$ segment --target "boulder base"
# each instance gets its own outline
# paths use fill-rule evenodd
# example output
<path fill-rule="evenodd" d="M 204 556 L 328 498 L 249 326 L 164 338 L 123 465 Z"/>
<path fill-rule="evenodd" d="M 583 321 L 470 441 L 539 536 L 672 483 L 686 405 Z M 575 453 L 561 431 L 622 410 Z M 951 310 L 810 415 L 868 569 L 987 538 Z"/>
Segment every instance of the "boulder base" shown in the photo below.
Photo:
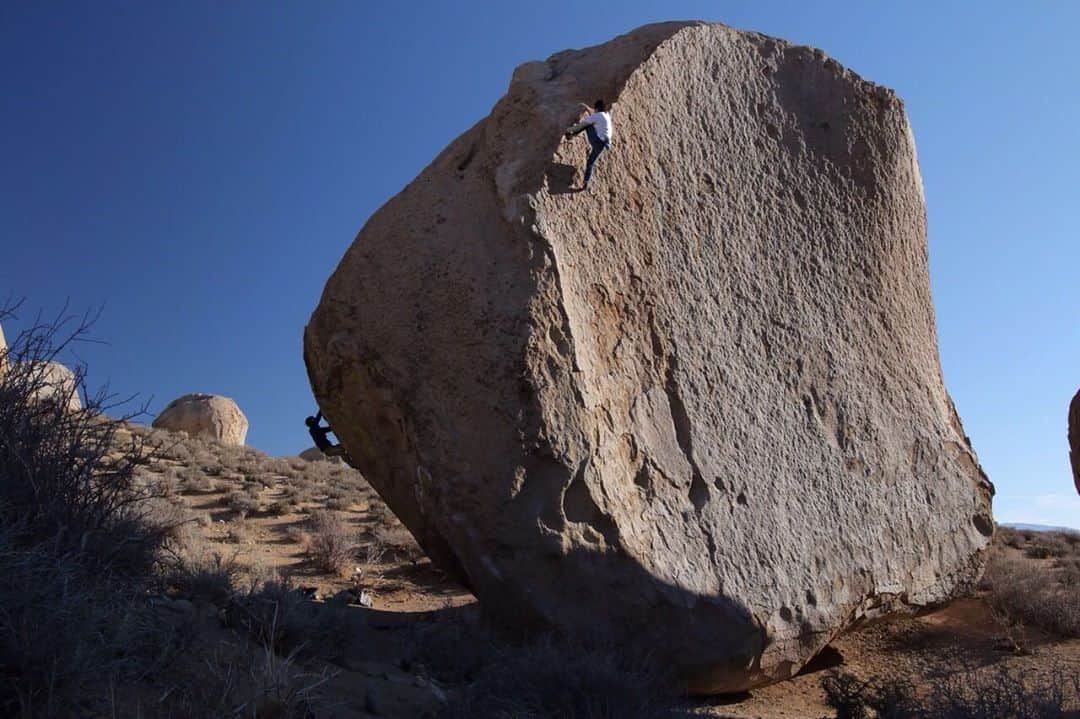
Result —
<path fill-rule="evenodd" d="M 305 360 L 318 403 L 355 463 L 436 562 L 467 580 L 487 610 L 509 622 L 640 644 L 675 667 L 696 692 L 735 691 L 791 676 L 839 632 L 861 618 L 937 604 L 972 589 L 981 574 L 992 532 L 991 491 L 941 379 L 928 274 L 924 201 L 912 133 L 902 103 L 890 90 L 865 81 L 819 51 L 715 24 L 673 23 L 648 26 L 599 46 L 522 65 L 492 113 L 452 143 L 411 184 L 370 218 L 330 279 L 305 331 Z M 609 102 L 614 126 L 614 146 L 600 158 L 589 193 L 574 191 L 587 150 L 583 137 L 565 140 L 562 132 L 598 97 Z"/>

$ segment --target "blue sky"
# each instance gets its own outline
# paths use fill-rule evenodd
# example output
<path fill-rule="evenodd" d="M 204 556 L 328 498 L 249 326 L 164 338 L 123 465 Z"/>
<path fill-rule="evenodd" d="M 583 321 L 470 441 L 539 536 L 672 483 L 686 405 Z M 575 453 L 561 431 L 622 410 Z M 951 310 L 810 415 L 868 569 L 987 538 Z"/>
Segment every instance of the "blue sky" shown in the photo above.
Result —
<path fill-rule="evenodd" d="M 292 453 L 308 445 L 301 420 L 313 407 L 301 357 L 301 332 L 328 276 L 366 218 L 421 170 L 448 142 L 484 115 L 504 91 L 514 66 L 566 48 L 595 44 L 645 23 L 669 19 L 710 19 L 816 46 L 866 77 L 896 90 L 904 98 L 915 129 L 929 210 L 931 270 L 945 378 L 984 466 L 998 487 L 998 519 L 1080 526 L 1080 501 L 1072 487 L 1065 441 L 1066 405 L 1080 384 L 1080 221 L 1080 96 L 1074 36 L 1080 4 L 1064 2 L 611 2 L 607 3 L 113 2 L 0 4 L 0 296 L 25 296 L 32 309 L 106 307 L 93 335 L 109 343 L 81 348 L 93 382 L 150 399 L 153 411 L 185 392 L 206 391 L 234 396 L 251 420 L 249 443 L 272 453 Z"/>

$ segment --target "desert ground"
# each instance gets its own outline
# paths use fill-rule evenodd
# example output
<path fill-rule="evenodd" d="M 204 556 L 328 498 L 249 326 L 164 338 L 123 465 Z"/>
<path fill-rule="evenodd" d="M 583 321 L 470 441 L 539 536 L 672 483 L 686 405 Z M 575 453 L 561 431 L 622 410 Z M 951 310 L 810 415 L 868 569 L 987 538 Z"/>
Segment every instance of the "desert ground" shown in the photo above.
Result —
<path fill-rule="evenodd" d="M 471 688 L 514 662 L 525 672 L 514 680 L 522 698 L 534 691 L 582 690 L 559 666 L 529 666 L 549 662 L 562 647 L 520 647 L 488 630 L 473 596 L 434 567 L 357 470 L 333 462 L 269 457 L 251 448 L 233 447 L 132 426 L 160 449 L 159 457 L 142 470 L 143 480 L 164 490 L 158 511 L 179 526 L 175 547 L 182 560 L 161 591 L 160 606 L 183 617 L 185 656 L 243 656 L 250 662 L 271 651 L 288 666 L 288 692 L 315 717 L 421 717 L 459 711 Z M 793 679 L 739 695 L 676 700 L 657 715 L 719 717 L 808 717 L 863 716 L 837 704 L 845 697 L 854 705 L 891 685 L 919 696 L 943 690 L 987 696 L 988 686 L 1002 690 L 986 716 L 1009 704 L 1065 692 L 1061 705 L 1076 709 L 1075 684 L 1080 668 L 1080 535 L 1024 532 L 999 527 L 990 567 L 980 593 L 921 616 L 876 621 L 840 636 L 808 667 Z M 168 693 L 171 673 L 149 679 L 148 703 L 156 692 Z M 245 691 L 217 681 L 222 709 Z M 501 716 L 534 716 L 508 707 Z M 604 682 L 638 681 L 632 674 Z M 498 680 L 485 691 L 500 692 Z"/>

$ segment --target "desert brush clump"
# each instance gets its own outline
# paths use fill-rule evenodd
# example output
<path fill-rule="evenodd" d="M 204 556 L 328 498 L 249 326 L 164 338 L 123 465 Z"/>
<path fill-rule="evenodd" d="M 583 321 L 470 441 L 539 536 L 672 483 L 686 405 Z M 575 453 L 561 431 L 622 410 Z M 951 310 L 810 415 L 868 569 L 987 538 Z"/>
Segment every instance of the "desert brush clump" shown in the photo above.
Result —
<path fill-rule="evenodd" d="M 1080 578 L 1080 535 L 1069 533 L 1026 533 L 1002 528 L 1001 544 L 1019 550 L 1023 556 L 1012 555 L 1001 546 L 995 547 L 981 584 L 986 603 L 1007 623 L 1014 623 L 1037 628 L 1063 638 L 1080 637 L 1080 592 L 1076 589 Z"/>
<path fill-rule="evenodd" d="M 134 413 L 113 420 L 105 412 L 120 406 L 108 392 L 87 393 L 84 367 L 76 367 L 71 385 L 48 386 L 44 367 L 84 338 L 94 317 L 37 321 L 18 334 L 0 357 L 0 716 L 18 718 L 112 716 L 217 718 L 262 716 L 290 719 L 313 716 L 316 698 L 328 675 L 325 671 L 307 671 L 296 663 L 294 654 L 279 655 L 271 644 L 244 640 L 223 645 L 195 629 L 202 617 L 217 624 L 217 612 L 200 612 L 199 605 L 224 608 L 253 595 L 235 589 L 242 569 L 234 557 L 216 553 L 203 542 L 197 528 L 210 522 L 208 514 L 191 515 L 176 494 L 207 489 L 191 486 L 209 473 L 222 474 L 223 466 L 206 443 L 180 442 L 168 434 L 128 424 Z M 12 318 L 15 307 L 0 307 L 0 321 Z M 173 460 L 196 464 L 200 470 L 177 469 Z M 82 410 L 69 400 L 78 393 Z"/>
<path fill-rule="evenodd" d="M 1080 677 L 1060 671 L 1041 674 L 1000 667 L 995 669 L 981 671 L 974 669 L 959 672 L 920 691 L 910 682 L 899 680 L 884 681 L 860 679 L 850 674 L 835 673 L 823 678 L 822 684 L 828 703 L 835 711 L 836 719 L 1014 719 L 1067 719 L 1080 713 Z"/>
<path fill-rule="evenodd" d="M 651 662 L 647 656 L 613 648 L 587 647 L 571 642 L 545 637 L 524 645 L 505 644 L 494 646 L 473 679 L 459 698 L 449 704 L 441 715 L 442 719 L 471 719 L 477 717 L 509 717 L 524 719 L 555 717 L 562 719 L 657 719 L 681 716 L 676 709 L 677 686 L 674 679 Z"/>
<path fill-rule="evenodd" d="M 350 568 L 354 561 L 357 543 L 356 532 L 350 528 L 346 521 L 332 512 L 324 510 L 313 512 L 308 521 L 307 553 L 313 565 L 321 571 L 340 575 Z"/>
<path fill-rule="evenodd" d="M 133 656 L 132 646 L 156 645 L 149 653 L 164 655 L 170 639 L 162 633 L 141 644 L 131 642 L 132 622 L 147 621 L 140 596 L 174 527 L 154 522 L 150 499 L 160 495 L 155 486 L 136 481 L 137 470 L 149 461 L 152 452 L 141 438 L 132 435 L 121 441 L 122 422 L 104 416 L 113 399 L 105 390 L 90 396 L 85 389 L 85 368 L 75 367 L 75 383 L 42 400 L 46 378 L 42 368 L 83 338 L 94 318 L 70 319 L 63 315 L 52 321 L 37 321 L 17 336 L 1 359 L 5 367 L 0 379 L 0 608 L 0 714 L 7 716 L 57 716 L 72 713 L 86 688 L 141 674 L 151 665 L 146 656 Z M 70 394 L 83 394 L 82 409 L 70 409 Z M 13 307 L 0 310 L 0 320 L 11 318 Z"/>

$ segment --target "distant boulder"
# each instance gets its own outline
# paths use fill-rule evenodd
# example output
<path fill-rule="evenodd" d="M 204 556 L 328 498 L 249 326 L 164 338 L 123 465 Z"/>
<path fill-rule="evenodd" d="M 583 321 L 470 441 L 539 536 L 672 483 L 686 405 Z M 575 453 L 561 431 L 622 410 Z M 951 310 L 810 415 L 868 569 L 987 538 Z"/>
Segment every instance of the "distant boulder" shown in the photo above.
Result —
<path fill-rule="evenodd" d="M 1070 457 L 1074 482 L 1078 494 L 1080 494 L 1080 391 L 1078 391 L 1071 401 L 1068 422 L 1068 437 L 1070 449 Z"/>
<path fill-rule="evenodd" d="M 316 447 L 311 447 L 301 452 L 298 456 L 303 459 L 309 462 L 326 461 L 337 464 L 342 464 L 344 463 L 341 457 L 337 456 L 329 457 Z"/>
<path fill-rule="evenodd" d="M 326 457 L 321 450 L 316 447 L 311 447 L 299 453 L 299 457 L 302 459 L 311 462 L 326 460 Z"/>
<path fill-rule="evenodd" d="M 42 363 L 40 369 L 41 375 L 39 380 L 35 377 L 34 381 L 39 385 L 34 393 L 34 397 L 39 401 L 65 401 L 69 410 L 76 411 L 82 409 L 82 402 L 78 391 L 76 375 L 68 368 L 59 362 L 51 361 Z"/>
<path fill-rule="evenodd" d="M 158 416 L 151 425 L 156 428 L 187 433 L 189 436 L 212 440 L 228 445 L 244 445 L 249 422 L 234 400 L 225 396 L 195 393 L 182 396 L 172 401 Z"/>

